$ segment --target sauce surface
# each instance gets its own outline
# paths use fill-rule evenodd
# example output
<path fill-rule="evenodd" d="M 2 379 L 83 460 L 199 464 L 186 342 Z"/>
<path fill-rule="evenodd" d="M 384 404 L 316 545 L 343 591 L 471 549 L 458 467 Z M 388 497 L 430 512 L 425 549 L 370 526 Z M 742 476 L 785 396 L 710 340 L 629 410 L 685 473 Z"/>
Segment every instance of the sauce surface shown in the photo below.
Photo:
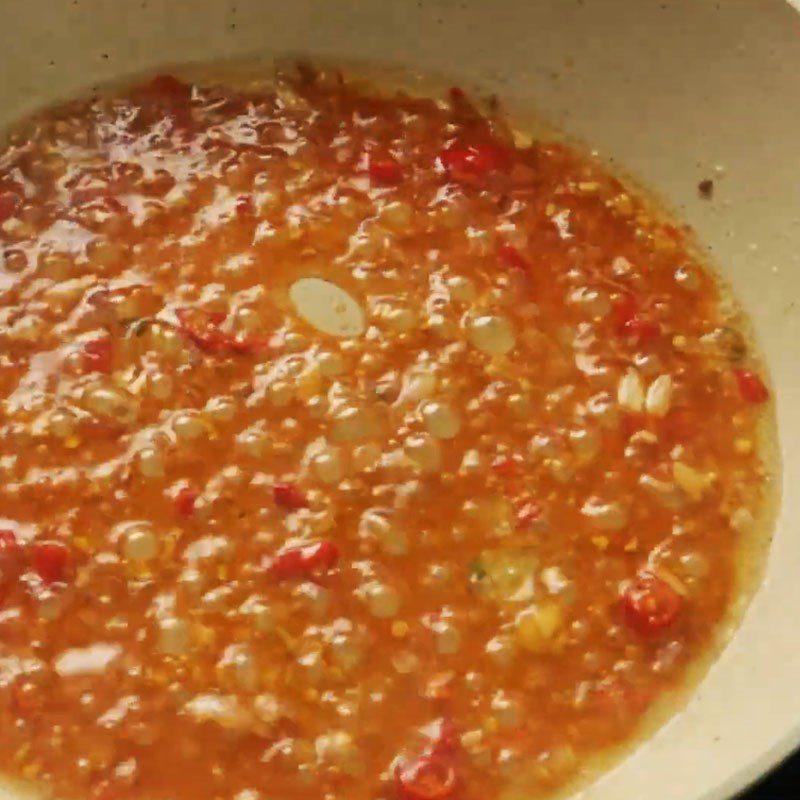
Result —
<path fill-rule="evenodd" d="M 0 159 L 0 731 L 0 763 L 8 773 L 51 785 L 61 797 L 158 800 L 460 800 L 539 795 L 570 779 L 593 753 L 631 737 L 642 714 L 708 650 L 735 592 L 736 553 L 758 516 L 765 482 L 756 429 L 769 395 L 717 285 L 691 254 L 680 229 L 661 220 L 597 162 L 558 142 L 517 143 L 499 114 L 483 115 L 458 88 L 443 101 L 362 93 L 331 76 L 303 72 L 274 88 L 191 86 L 169 76 L 49 111 L 19 127 Z"/>

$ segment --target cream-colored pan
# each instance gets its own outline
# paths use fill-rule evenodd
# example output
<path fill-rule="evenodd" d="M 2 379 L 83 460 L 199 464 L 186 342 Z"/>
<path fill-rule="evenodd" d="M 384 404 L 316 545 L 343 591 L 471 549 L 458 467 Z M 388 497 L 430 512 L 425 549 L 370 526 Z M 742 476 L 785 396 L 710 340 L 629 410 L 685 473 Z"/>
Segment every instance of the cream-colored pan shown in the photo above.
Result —
<path fill-rule="evenodd" d="M 691 698 L 690 706 L 607 776 L 583 791 L 592 800 L 719 800 L 732 796 L 800 744 L 800 463 L 800 13 L 782 0 L 290 0 L 0 0 L 0 127 L 29 110 L 109 80 L 169 64 L 297 53 L 328 61 L 387 63 L 455 77 L 466 86 L 479 85 L 497 93 L 513 110 L 532 111 L 593 148 L 659 194 L 691 225 L 751 315 L 774 381 L 783 472 L 783 498 L 765 578 L 737 634 Z M 700 199 L 696 185 L 707 177 L 716 181 L 713 200 Z"/>

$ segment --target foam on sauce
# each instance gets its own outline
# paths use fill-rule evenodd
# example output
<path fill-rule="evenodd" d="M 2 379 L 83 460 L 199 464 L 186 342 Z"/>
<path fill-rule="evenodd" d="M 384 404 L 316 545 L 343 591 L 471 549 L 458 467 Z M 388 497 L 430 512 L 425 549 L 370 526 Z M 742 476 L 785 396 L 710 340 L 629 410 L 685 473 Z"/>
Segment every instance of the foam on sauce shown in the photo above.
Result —
<path fill-rule="evenodd" d="M 697 258 L 685 233 L 582 152 L 549 138 L 518 144 L 499 112 L 484 113 L 458 89 L 442 101 L 357 89 L 331 74 L 303 70 L 275 85 L 201 80 L 194 86 L 167 75 L 48 111 L 20 127 L 0 161 L 0 494 L 6 519 L 0 521 L 0 763 L 7 772 L 66 797 L 405 800 L 538 796 L 565 785 L 671 708 L 723 642 L 753 584 L 738 568 L 760 545 L 770 514 L 768 390 L 742 320 L 729 315 L 726 294 Z"/>

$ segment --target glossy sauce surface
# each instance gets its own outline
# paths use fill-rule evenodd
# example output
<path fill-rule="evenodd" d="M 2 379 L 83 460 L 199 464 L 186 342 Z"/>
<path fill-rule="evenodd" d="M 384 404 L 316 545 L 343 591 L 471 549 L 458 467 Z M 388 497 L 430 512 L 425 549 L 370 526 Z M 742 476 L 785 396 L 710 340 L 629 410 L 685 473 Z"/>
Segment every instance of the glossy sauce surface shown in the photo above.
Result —
<path fill-rule="evenodd" d="M 0 159 L 0 494 L 4 519 L 0 523 L 0 757 L 8 772 L 52 784 L 62 797 L 252 800 L 444 800 L 543 794 L 572 776 L 590 755 L 629 736 L 652 701 L 681 682 L 686 666 L 706 652 L 733 596 L 737 548 L 758 517 L 764 486 L 756 428 L 769 394 L 714 281 L 689 253 L 681 229 L 661 221 L 597 162 L 557 142 L 517 143 L 498 114 L 482 115 L 458 89 L 442 101 L 363 94 L 331 77 L 303 72 L 277 88 L 193 86 L 164 75 L 122 92 L 53 109 L 21 127 Z"/>

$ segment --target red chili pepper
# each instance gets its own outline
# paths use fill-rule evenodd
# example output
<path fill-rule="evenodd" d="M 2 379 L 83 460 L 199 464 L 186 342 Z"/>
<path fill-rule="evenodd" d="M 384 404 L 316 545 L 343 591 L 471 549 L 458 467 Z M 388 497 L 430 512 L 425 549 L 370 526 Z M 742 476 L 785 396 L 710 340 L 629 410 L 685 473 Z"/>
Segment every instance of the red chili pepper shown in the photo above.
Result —
<path fill-rule="evenodd" d="M 441 719 L 436 737 L 432 739 L 429 746 L 426 751 L 426 754 L 444 757 L 452 757 L 459 749 L 460 745 L 458 729 L 454 721 L 450 717 Z"/>
<path fill-rule="evenodd" d="M 734 372 L 740 393 L 743 399 L 749 403 L 758 404 L 766 402 L 769 398 L 769 392 L 766 386 L 760 377 L 752 371 L 741 369 L 735 369 Z"/>
<path fill-rule="evenodd" d="M 508 243 L 502 243 L 498 248 L 498 253 L 502 262 L 511 267 L 527 271 L 530 269 L 530 264 L 526 258 L 522 255 L 516 247 Z"/>
<path fill-rule="evenodd" d="M 250 336 L 241 338 L 221 330 L 219 326 L 223 323 L 227 315 L 221 312 L 212 312 L 205 314 L 198 310 L 186 308 L 178 308 L 175 312 L 181 331 L 204 352 L 218 354 L 226 351 L 243 354 L 252 354 L 265 348 L 268 344 L 260 338 Z"/>
<path fill-rule="evenodd" d="M 6 587 L 21 573 L 24 550 L 13 531 L 4 528 L 0 532 L 0 600 L 4 597 Z"/>
<path fill-rule="evenodd" d="M 234 353 L 247 355 L 260 352 L 268 347 L 268 341 L 262 338 L 252 336 L 238 337 L 229 334 L 225 334 L 225 347 Z"/>
<path fill-rule="evenodd" d="M 21 548 L 15 533 L 11 530 L 7 529 L 0 529 L 0 554 L 13 551 L 17 551 Z"/>
<path fill-rule="evenodd" d="M 457 788 L 457 775 L 450 759 L 436 754 L 425 754 L 413 759 L 399 761 L 395 769 L 395 787 L 398 800 L 445 800 L 454 796 Z"/>
<path fill-rule="evenodd" d="M 219 326 L 226 320 L 227 316 L 226 312 L 216 311 L 211 311 L 207 313 L 208 323 L 214 326 Z"/>
<path fill-rule="evenodd" d="M 339 558 L 339 549 L 333 542 L 326 540 L 317 543 L 305 546 L 288 549 L 271 559 L 267 564 L 267 572 L 278 581 L 308 578 L 314 575 L 330 570 L 337 562 Z"/>
<path fill-rule="evenodd" d="M 14 215 L 19 204 L 20 200 L 19 196 L 15 193 L 10 191 L 2 191 L 0 194 L 0 223 Z"/>
<path fill-rule="evenodd" d="M 638 343 L 643 344 L 653 340 L 660 334 L 660 327 L 658 323 L 650 318 L 640 310 L 640 305 L 634 294 L 626 293 L 617 298 L 613 303 L 612 310 L 616 331 L 618 335 L 628 338 L 635 339 Z"/>
<path fill-rule="evenodd" d="M 511 477 L 518 474 L 520 467 L 519 462 L 512 458 L 500 456 L 493 460 L 490 466 L 493 472 L 501 476 Z"/>
<path fill-rule="evenodd" d="M 100 337 L 85 342 L 81 351 L 83 368 L 84 372 L 99 372 L 107 374 L 111 372 L 113 354 L 111 338 L 107 337 Z"/>
<path fill-rule="evenodd" d="M 634 295 L 630 293 L 623 293 L 614 299 L 612 306 L 612 314 L 617 328 L 619 329 L 635 316 L 639 310 L 639 305 L 638 301 Z"/>
<path fill-rule="evenodd" d="M 32 546 L 32 565 L 34 570 L 41 578 L 45 584 L 64 581 L 68 577 L 72 563 L 72 554 L 68 547 L 61 542 L 53 541 L 35 541 Z"/>
<path fill-rule="evenodd" d="M 621 600 L 622 615 L 625 622 L 630 628 L 645 636 L 657 634 L 673 625 L 680 615 L 683 605 L 683 597 L 664 580 L 649 572 L 642 572 L 623 594 Z"/>
<path fill-rule="evenodd" d="M 248 195 L 242 195 L 237 198 L 235 206 L 236 214 L 241 218 L 252 217 L 255 212 L 255 208 L 252 197 Z"/>
<path fill-rule="evenodd" d="M 452 146 L 442 152 L 439 157 L 441 163 L 452 176 L 458 178 L 482 177 L 493 171 L 504 171 L 510 167 L 510 155 L 506 148 L 496 144 L 481 144 L 462 147 Z"/>
<path fill-rule="evenodd" d="M 273 498 L 276 504 L 280 507 L 291 510 L 295 510 L 306 507 L 308 503 L 304 493 L 293 483 L 281 483 L 273 485 Z"/>
<path fill-rule="evenodd" d="M 368 174 L 372 183 L 385 186 L 399 183 L 403 177 L 403 169 L 401 164 L 391 157 L 377 159 L 370 157 L 368 165 Z"/>
<path fill-rule="evenodd" d="M 180 516 L 188 518 L 193 515 L 195 508 L 195 503 L 198 497 L 198 492 L 190 487 L 187 486 L 180 489 L 174 499 L 174 506 L 176 511 Z"/>
<path fill-rule="evenodd" d="M 656 321 L 637 315 L 622 326 L 622 335 L 636 340 L 640 345 L 655 340 L 659 335 L 661 331 L 660 325 Z"/>
<path fill-rule="evenodd" d="M 202 313 L 186 308 L 179 308 L 175 311 L 181 331 L 187 335 L 190 340 L 205 352 L 217 353 L 224 349 L 225 343 L 225 336 L 219 329 L 219 323 L 215 322 L 211 314 L 206 315 L 204 320 Z"/>

